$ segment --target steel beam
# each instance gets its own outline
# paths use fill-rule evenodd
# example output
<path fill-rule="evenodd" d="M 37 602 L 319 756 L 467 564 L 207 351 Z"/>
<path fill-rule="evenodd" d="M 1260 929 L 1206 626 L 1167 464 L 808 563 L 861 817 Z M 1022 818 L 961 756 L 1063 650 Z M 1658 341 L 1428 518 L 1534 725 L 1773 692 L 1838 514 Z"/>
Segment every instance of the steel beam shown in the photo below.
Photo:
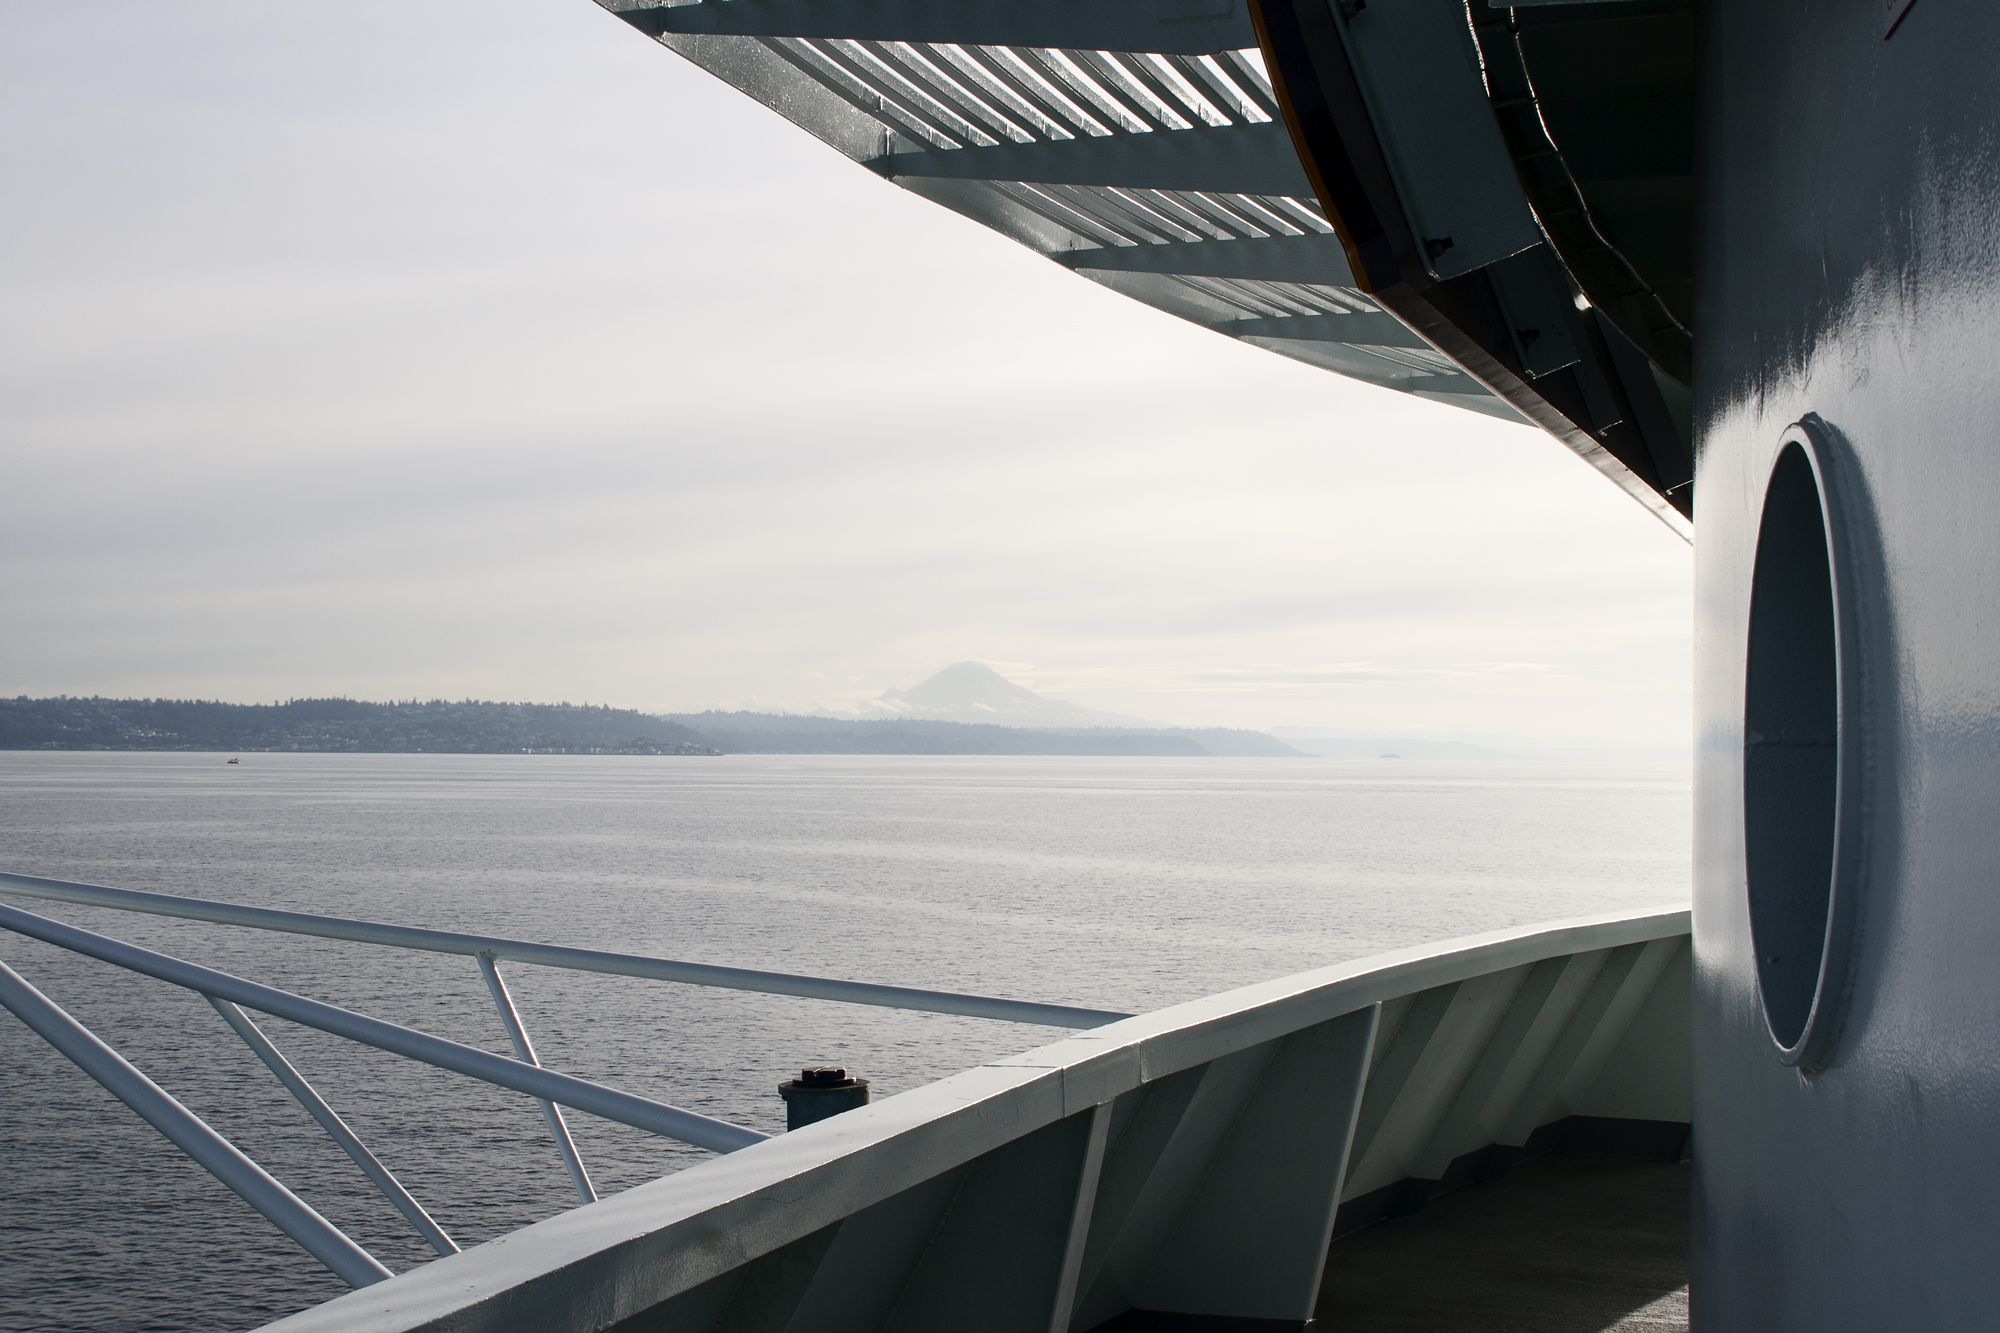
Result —
<path fill-rule="evenodd" d="M 1170 1125 L 1166 1140 L 1149 1162 L 1135 1192 L 1121 1209 L 1106 1211 L 1104 1233 L 1091 1248 L 1103 1255 L 1086 1262 L 1074 1324 L 1091 1329 L 1122 1310 L 1134 1306 L 1145 1287 L 1156 1255 L 1181 1222 L 1211 1166 L 1281 1042 L 1269 1041 L 1237 1050 L 1209 1062 Z M 1162 1109 L 1172 1110 L 1181 1097 L 1170 1095 Z"/>
<path fill-rule="evenodd" d="M 1278 318 L 1249 318 L 1219 322 L 1210 326 L 1237 338 L 1326 342 L 1363 346 L 1377 346 L 1433 351 L 1429 344 L 1392 315 L 1378 312 L 1358 312 L 1341 315 L 1307 315 Z"/>
<path fill-rule="evenodd" d="M 1050 255 L 1056 262 L 1074 270 L 1115 271 L 1280 281 L 1352 287 L 1352 276 L 1339 238 L 1331 234 L 1306 235 L 1106 247 L 1065 251 Z"/>
<path fill-rule="evenodd" d="M 1528 970 L 1511 969 L 1462 982 L 1393 1100 L 1378 1104 L 1371 1086 L 1370 1114 L 1384 1117 L 1367 1146 L 1365 1163 L 1359 1161 L 1344 1193 L 1350 1197 L 1416 1174 L 1415 1164 L 1427 1142 L 1432 1138 L 1491 1039 Z"/>
<path fill-rule="evenodd" d="M 1408 1175 L 1419 1180 L 1438 1181 L 1458 1155 L 1490 1144 L 1497 1129 L 1554 1039 L 1554 1024 L 1540 1024 L 1548 1033 L 1539 1046 L 1534 1039 L 1540 1018 L 1552 1007 L 1567 1013 L 1562 1000 L 1550 1001 L 1571 960 L 1547 959 L 1526 970 L 1482 1052 L 1423 1149 L 1415 1156 Z"/>
<path fill-rule="evenodd" d="M 600 0 L 632 26 L 655 37 L 667 33 L 920 42 L 1200 55 L 1258 46 L 1244 0 L 736 0 L 669 6 L 632 4 L 627 0 Z"/>
<path fill-rule="evenodd" d="M 1450 395 L 1482 410 L 1488 402 L 1506 411 L 1493 413 L 1509 420 L 1517 419 L 1501 400 L 1491 397 L 1485 386 L 1468 376 L 1411 366 L 1389 355 L 1376 353 L 1367 346 L 1324 341 L 1239 335 L 1244 342 L 1311 365 L 1336 371 L 1344 376 L 1419 396 L 1427 394 Z"/>
<path fill-rule="evenodd" d="M 1441 1026 L 1462 983 L 1454 982 L 1414 994 L 1393 1028 L 1381 1031 L 1354 1137 L 1350 1177 L 1361 1176 L 1377 1138 Z"/>
<path fill-rule="evenodd" d="M 863 164 L 887 178 L 932 177 L 1223 193 L 1311 197 L 1311 188 L 1283 124 L 1266 123 L 1117 134 L 1034 143 L 893 152 L 866 160 Z"/>
<path fill-rule="evenodd" d="M 1079 1182 L 1087 1168 L 1097 1115 L 1088 1108 L 1010 1140 L 969 1163 L 945 1212 L 879 1329 L 883 1333 L 933 1333 L 940 1329 L 1037 1330 L 1049 1328 L 1072 1233 Z"/>

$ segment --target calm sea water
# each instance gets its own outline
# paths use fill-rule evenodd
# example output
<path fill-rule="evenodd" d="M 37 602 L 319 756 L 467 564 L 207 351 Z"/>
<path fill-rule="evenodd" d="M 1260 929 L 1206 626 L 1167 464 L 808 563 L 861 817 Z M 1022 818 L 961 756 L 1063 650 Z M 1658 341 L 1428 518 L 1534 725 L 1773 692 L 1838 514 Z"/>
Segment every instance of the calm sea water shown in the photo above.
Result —
<path fill-rule="evenodd" d="M 252 755 L 229 767 L 220 755 L 0 753 L 0 870 L 256 904 L 687 959 L 1138 1011 L 1399 946 L 1501 927 L 1686 898 L 1691 790 L 1684 766 L 1405 761 L 836 757 L 643 758 Z M 248 1329 L 341 1292 L 341 1284 L 8 1015 L 0 1020 L 0 1329 Z M 772 1132 L 783 1127 L 775 1084 L 803 1063 L 844 1063 L 886 1095 L 1061 1035 L 1046 1029 L 510 966 L 509 980 L 545 1064 Z M 1 957 L 399 1272 L 430 1253 L 197 996 L 0 931 Z M 573 1204 L 566 1177 L 530 1100 L 269 1019 L 265 1029 L 462 1245 L 485 1240 Z M 7 898 L 30 910 L 502 1053 L 506 1042 L 472 961 Z M 698 1151 L 573 1113 L 571 1129 L 605 1195 L 701 1159 Z"/>

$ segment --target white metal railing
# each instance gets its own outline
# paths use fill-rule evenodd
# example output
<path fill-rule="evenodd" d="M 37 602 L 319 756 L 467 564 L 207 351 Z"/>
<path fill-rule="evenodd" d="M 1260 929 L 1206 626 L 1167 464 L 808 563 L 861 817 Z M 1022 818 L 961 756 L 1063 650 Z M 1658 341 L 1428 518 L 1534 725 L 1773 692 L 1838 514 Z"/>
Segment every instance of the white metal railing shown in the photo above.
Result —
<path fill-rule="evenodd" d="M 0 893 L 403 948 L 474 957 L 516 1054 L 511 1059 L 147 949 L 1 903 L 0 928 L 200 993 L 438 1254 L 456 1254 L 459 1247 L 243 1010 L 248 1008 L 535 1097 L 581 1203 L 598 1198 L 561 1111 L 566 1106 L 716 1152 L 729 1153 L 765 1140 L 760 1132 L 542 1067 L 497 964 L 499 959 L 692 984 L 1072 1028 L 1089 1028 L 1126 1015 L 1057 1005 L 731 968 L 298 913 L 0 873 Z M 13 970 L 0 961 L 0 1003 L 352 1286 L 372 1285 L 392 1275 L 383 1265 Z"/>
<path fill-rule="evenodd" d="M 1686 910 L 1614 915 L 1453 941 L 1326 968 L 1137 1016 L 655 960 L 0 875 L 1 892 L 470 955 L 477 959 L 521 1058 L 508 1060 L 0 905 L 0 926 L 202 992 L 443 1257 L 395 1277 L 0 963 L 0 1000 L 352 1284 L 373 1286 L 274 1324 L 288 1333 L 342 1330 L 604 1329 L 638 1315 L 645 1327 L 847 1333 L 969 1327 L 1083 1333 L 1134 1310 L 1185 1320 L 1270 1321 L 1257 1327 L 1297 1328 L 1310 1318 L 1330 1238 L 1562 1142 L 1678 1156 L 1691 1118 Z M 1075 1035 L 774 1138 L 539 1067 L 498 974 L 496 957 L 842 1000 L 1045 1022 L 1062 1013 Z M 727 1154 L 461 1253 L 238 1007 L 257 1009 L 521 1091 L 543 1102 L 559 1145 L 564 1105 Z M 589 1178 L 568 1144 L 564 1160 L 586 1201 Z"/>
<path fill-rule="evenodd" d="M 289 933 L 474 957 L 484 953 L 495 959 L 712 987 L 1066 1028 L 1091 1027 L 1130 1016 L 1122 1013 L 1059 1005 L 692 963 L 485 936 L 338 918 L 0 873 L 0 893 Z"/>
<path fill-rule="evenodd" d="M 1300 1329 L 1311 1318 L 1331 1238 L 1543 1148 L 1570 1145 L 1678 1159 L 1691 1121 L 1688 913 L 1678 909 L 1567 922 L 1413 949 L 1288 977 L 1097 1028 L 769 1139 L 276 1322 L 274 1332 L 542 1329 L 768 1330 L 772 1333 L 921 1333 L 942 1328 L 1074 1333 L 1101 1328 Z"/>
<path fill-rule="evenodd" d="M 47 1041 L 229 1187 L 238 1193 L 351 1286 L 365 1286 L 392 1276 L 389 1270 L 235 1147 L 7 966 L 0 962 L 0 1001 Z"/>

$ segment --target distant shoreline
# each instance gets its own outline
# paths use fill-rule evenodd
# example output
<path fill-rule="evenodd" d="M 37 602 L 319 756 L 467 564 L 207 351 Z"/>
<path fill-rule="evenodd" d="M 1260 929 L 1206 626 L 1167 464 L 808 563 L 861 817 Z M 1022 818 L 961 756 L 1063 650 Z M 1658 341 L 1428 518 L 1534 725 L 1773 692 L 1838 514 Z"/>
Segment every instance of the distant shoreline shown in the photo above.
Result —
<path fill-rule="evenodd" d="M 1692 754 L 1665 747 L 1507 738 L 1490 744 L 1438 737 L 1271 734 L 1247 729 L 1086 726 L 1025 726 L 906 717 L 855 719 L 745 711 L 657 714 L 604 706 L 439 700 L 378 703 L 344 699 L 303 699 L 263 705 L 194 701 L 60 696 L 0 699 L 0 751 L 89 752 L 460 754 L 713 757 L 724 754 L 1316 758 L 1364 761 L 1462 760 L 1687 763 Z"/>
<path fill-rule="evenodd" d="M 1300 751 L 1264 733 L 1234 729 L 1036 728 L 914 719 L 846 720 L 742 712 L 660 716 L 602 706 L 437 700 L 379 703 L 342 699 L 312 699 L 260 705 L 197 701 L 61 697 L 0 699 L 0 750 L 58 752 L 545 754 L 713 757 L 733 753 L 1092 756 L 1101 757 L 1304 757 Z"/>

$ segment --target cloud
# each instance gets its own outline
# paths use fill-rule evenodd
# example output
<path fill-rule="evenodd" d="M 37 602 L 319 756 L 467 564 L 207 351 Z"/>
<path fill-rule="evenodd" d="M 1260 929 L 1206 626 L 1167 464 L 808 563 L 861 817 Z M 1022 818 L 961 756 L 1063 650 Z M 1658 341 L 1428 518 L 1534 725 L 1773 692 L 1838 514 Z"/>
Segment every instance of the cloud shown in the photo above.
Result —
<path fill-rule="evenodd" d="M 1689 552 L 1638 507 L 1538 432 L 1341 380 L 1140 308 L 868 174 L 589 5 L 520 0 L 290 7 L 220 1 L 185 11 L 129 2 L 0 12 L 0 158 L 11 200 L 0 220 L 0 690 L 268 698 L 299 694 L 593 699 L 676 709 L 727 700 L 866 698 L 968 657 L 1087 707 L 1193 723 L 1375 725 L 1679 738 L 1689 718 Z"/>

